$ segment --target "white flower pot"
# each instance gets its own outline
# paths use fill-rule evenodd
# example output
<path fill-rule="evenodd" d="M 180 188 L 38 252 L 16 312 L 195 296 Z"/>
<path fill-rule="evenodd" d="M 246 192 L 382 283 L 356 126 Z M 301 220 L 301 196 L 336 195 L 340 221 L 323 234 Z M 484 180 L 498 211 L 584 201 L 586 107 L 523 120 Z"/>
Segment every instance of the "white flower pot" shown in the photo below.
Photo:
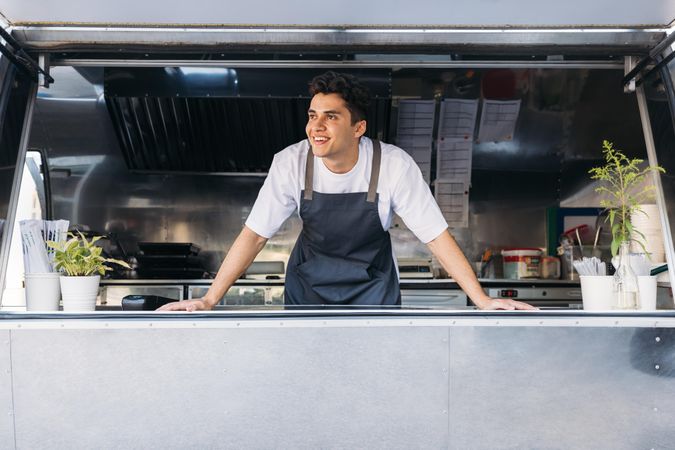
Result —
<path fill-rule="evenodd" d="M 63 311 L 94 311 L 97 297 L 100 280 L 100 275 L 92 276 L 61 276 L 60 279 L 63 307 Z"/>

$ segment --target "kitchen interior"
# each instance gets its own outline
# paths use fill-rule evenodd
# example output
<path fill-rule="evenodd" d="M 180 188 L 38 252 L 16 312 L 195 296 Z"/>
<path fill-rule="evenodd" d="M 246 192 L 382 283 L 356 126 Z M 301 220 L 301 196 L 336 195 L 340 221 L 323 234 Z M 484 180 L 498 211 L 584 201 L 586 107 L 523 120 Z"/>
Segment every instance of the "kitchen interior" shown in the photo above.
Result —
<path fill-rule="evenodd" d="M 309 79 L 329 69 L 352 73 L 367 83 L 374 96 L 368 119 L 368 135 L 399 146 L 413 155 L 447 217 L 453 234 L 491 296 L 515 298 L 545 308 L 581 308 L 581 287 L 569 259 L 591 252 L 608 261 L 611 236 L 588 170 L 602 164 L 602 140 L 612 141 L 630 157 L 647 158 L 636 94 L 623 92 L 624 55 L 583 55 L 583 64 L 566 55 L 318 54 L 255 54 L 257 65 L 237 64 L 251 59 L 252 55 L 207 55 L 208 63 L 182 66 L 148 64 L 156 54 L 121 63 L 58 64 L 72 55 L 56 53 L 50 73 L 56 82 L 38 90 L 28 147 L 28 163 L 39 168 L 30 172 L 35 188 L 34 217 L 70 220 L 71 227 L 92 235 L 105 235 L 104 252 L 129 263 L 132 270 L 116 270 L 101 282 L 99 308 L 119 310 L 123 297 L 131 294 L 156 295 L 177 299 L 197 298 L 205 293 L 225 254 L 243 225 L 275 153 L 304 138 Z M 390 231 L 400 273 L 403 308 L 471 309 L 471 302 L 399 219 Z M 285 264 L 301 228 L 300 218 L 291 217 L 221 302 L 220 308 L 282 309 Z M 675 137 L 663 82 L 657 73 L 644 82 L 659 162 L 667 171 L 661 177 L 669 213 L 675 193 Z M 517 109 L 490 133 L 487 118 L 491 100 Z M 463 140 L 446 134 L 453 106 L 467 108 Z M 665 282 L 659 288 L 659 307 L 672 309 L 672 296 Z M 504 261 L 503 253 L 530 256 L 525 267 Z M 276 60 L 324 61 L 315 67 L 274 64 Z M 456 140 L 460 142 L 456 161 L 446 149 Z M 20 282 L 8 275 L 6 291 Z M 12 306 L 11 296 L 5 295 L 4 306 Z"/>

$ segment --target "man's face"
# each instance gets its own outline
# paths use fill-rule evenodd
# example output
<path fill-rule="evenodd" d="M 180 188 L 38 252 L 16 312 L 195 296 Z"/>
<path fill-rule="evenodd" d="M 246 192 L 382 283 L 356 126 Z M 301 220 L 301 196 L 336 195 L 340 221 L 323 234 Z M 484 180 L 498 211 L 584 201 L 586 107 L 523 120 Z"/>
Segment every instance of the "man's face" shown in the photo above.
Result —
<path fill-rule="evenodd" d="M 311 143 L 314 154 L 318 157 L 331 157 L 347 152 L 354 147 L 358 148 L 358 139 L 366 132 L 366 121 L 362 120 L 352 125 L 351 115 L 344 100 L 337 94 L 326 94 L 318 93 L 312 98 L 308 113 L 308 121 L 306 127 L 306 133 Z"/>

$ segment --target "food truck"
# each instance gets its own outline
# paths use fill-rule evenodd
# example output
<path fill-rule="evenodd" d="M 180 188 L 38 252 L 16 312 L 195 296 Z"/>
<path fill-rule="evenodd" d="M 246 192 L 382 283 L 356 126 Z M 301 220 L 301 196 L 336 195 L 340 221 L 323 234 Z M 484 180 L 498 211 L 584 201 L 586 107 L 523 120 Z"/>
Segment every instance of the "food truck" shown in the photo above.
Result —
<path fill-rule="evenodd" d="M 5 0 L 0 5 L 2 40 L 0 63 L 0 218 L 3 224 L 0 251 L 0 406 L 0 443 L 3 448 L 348 448 L 672 448 L 675 437 L 675 319 L 672 290 L 675 280 L 672 230 L 675 196 L 674 2 L 651 0 L 639 7 L 623 0 L 548 4 L 528 0 L 500 3 L 482 0 L 462 5 L 430 0 L 411 5 L 350 1 L 333 4 L 195 1 L 191 3 Z M 400 280 L 401 307 L 288 309 L 284 304 L 285 269 L 303 222 L 291 216 L 211 312 L 155 312 L 158 299 L 186 300 L 203 297 L 249 214 L 277 152 L 305 138 L 310 78 L 329 70 L 352 74 L 367 84 L 372 94 L 366 136 L 399 146 L 413 158 L 487 295 L 520 300 L 539 307 L 534 311 L 479 311 L 400 218 L 389 229 Z M 609 264 L 612 235 L 590 169 L 603 165 L 603 140 L 663 171 L 648 173 L 655 233 L 647 243 L 660 242 L 648 271 L 660 270 L 653 309 L 591 309 L 594 296 L 584 296 L 574 260 L 595 255 Z M 126 262 L 101 278 L 94 311 L 41 311 L 26 306 L 28 275 L 21 221 L 63 220 L 87 238 L 100 235 L 104 255 Z"/>

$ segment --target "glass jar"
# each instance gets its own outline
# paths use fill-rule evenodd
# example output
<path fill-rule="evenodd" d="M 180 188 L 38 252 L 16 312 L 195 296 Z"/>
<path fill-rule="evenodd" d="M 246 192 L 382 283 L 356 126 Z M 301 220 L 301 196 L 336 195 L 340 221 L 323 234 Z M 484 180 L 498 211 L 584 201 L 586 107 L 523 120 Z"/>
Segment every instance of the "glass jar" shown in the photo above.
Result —
<path fill-rule="evenodd" d="M 637 277 L 630 264 L 630 242 L 626 241 L 621 243 L 619 251 L 619 262 L 614 277 L 614 290 L 615 292 L 613 309 L 629 310 L 634 309 L 639 309 L 640 305 L 639 298 Z"/>

